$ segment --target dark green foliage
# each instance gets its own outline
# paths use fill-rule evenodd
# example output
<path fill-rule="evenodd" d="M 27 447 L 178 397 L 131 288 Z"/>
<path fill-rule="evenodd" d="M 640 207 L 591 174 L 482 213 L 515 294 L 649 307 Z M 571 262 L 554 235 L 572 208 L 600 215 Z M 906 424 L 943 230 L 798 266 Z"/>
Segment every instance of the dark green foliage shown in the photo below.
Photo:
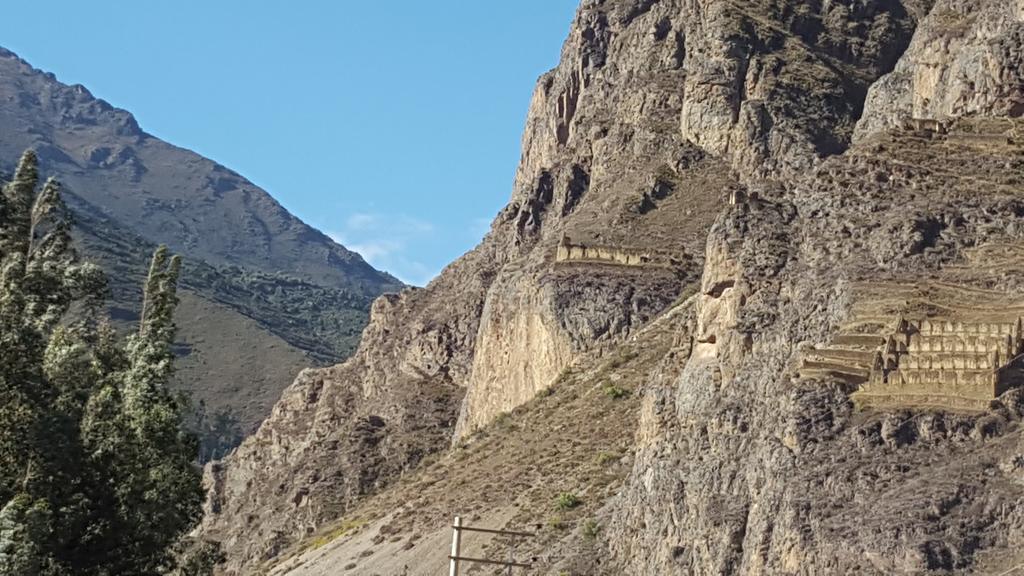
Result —
<path fill-rule="evenodd" d="M 377 294 L 360 289 L 355 286 L 325 287 L 280 273 L 273 274 L 230 266 L 215 267 L 201 261 L 190 261 L 185 264 L 182 286 L 208 299 L 240 312 L 295 347 L 307 352 L 314 361 L 326 365 L 337 363 L 350 356 L 358 344 L 361 333 L 368 320 L 370 305 Z M 134 310 L 141 298 L 140 287 L 144 281 L 142 274 L 144 264 L 155 247 L 126 231 L 87 212 L 78 214 L 76 227 L 86 232 L 89 252 L 98 255 L 102 264 L 112 275 L 112 305 L 123 310 Z"/>
<path fill-rule="evenodd" d="M 331 288 L 320 286 L 282 274 L 271 274 L 232 267 L 215 268 L 200 262 L 188 268 L 183 284 L 195 292 L 243 313 L 297 348 L 307 351 L 314 360 L 324 364 L 337 363 L 349 357 L 357 346 L 362 330 L 369 318 L 369 309 L 374 296 L 361 294 L 341 288 Z"/>
<path fill-rule="evenodd" d="M 26 494 L 20 494 L 7 503 L 0 512 L 0 573 L 5 574 L 30 575 L 53 574 L 53 566 L 49 561 L 45 552 L 39 545 L 52 531 L 52 515 L 46 503 L 34 500 Z"/>
<path fill-rule="evenodd" d="M 223 562 L 226 558 L 219 544 L 206 541 L 194 541 L 186 539 L 181 542 L 177 556 L 180 558 L 178 565 L 170 576 L 206 576 L 212 573 L 215 567 Z"/>
<path fill-rule="evenodd" d="M 570 510 L 582 504 L 581 500 L 575 493 L 569 492 L 562 492 L 556 498 L 556 508 L 560 510 Z"/>
<path fill-rule="evenodd" d="M 170 574 L 176 569 L 172 548 L 199 521 L 202 498 L 196 439 L 181 429 L 182 404 L 165 386 L 173 371 L 174 312 L 181 261 L 162 248 L 155 253 L 144 290 L 145 312 L 138 332 L 122 343 L 97 314 L 105 292 L 104 277 L 95 266 L 79 264 L 69 233 L 70 223 L 56 181 L 48 181 L 36 195 L 38 180 L 35 155 L 28 151 L 21 160 L 13 181 L 4 187 L 0 207 L 0 576 L 84 575 L 97 576 Z"/>

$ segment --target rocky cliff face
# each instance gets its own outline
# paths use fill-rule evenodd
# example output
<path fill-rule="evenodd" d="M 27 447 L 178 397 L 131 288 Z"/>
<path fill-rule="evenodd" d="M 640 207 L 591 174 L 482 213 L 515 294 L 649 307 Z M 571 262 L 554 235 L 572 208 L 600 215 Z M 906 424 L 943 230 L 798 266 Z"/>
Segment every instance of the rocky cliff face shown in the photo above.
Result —
<path fill-rule="evenodd" d="M 795 184 L 783 195 L 732 208 L 718 220 L 708 242 L 709 264 L 697 312 L 705 343 L 714 335 L 715 344 L 700 344 L 675 383 L 647 391 L 662 417 L 645 424 L 632 478 L 618 505 L 618 526 L 610 538 L 628 573 L 768 574 L 775 573 L 915 573 L 976 570 L 980 573 L 998 573 L 994 566 L 1009 568 L 1021 560 L 1013 550 L 1020 537 L 1021 516 L 1016 504 L 1022 495 L 1014 460 L 1019 456 L 1020 395 L 1011 392 L 982 414 L 966 415 L 929 410 L 855 411 L 848 397 L 852 389 L 839 379 L 796 380 L 793 366 L 803 345 L 827 341 L 837 327 L 850 320 L 860 284 L 887 293 L 909 284 L 927 291 L 941 285 L 968 291 L 986 289 L 1001 294 L 1019 294 L 1021 278 L 1012 270 L 961 262 L 968 246 L 1020 241 L 1020 144 L 985 147 L 886 135 L 820 165 L 818 174 Z M 948 297 L 936 294 L 927 305 L 941 309 L 952 304 Z M 718 297 L 708 289 L 724 281 L 731 287 Z M 771 256 L 761 262 L 743 261 L 748 254 Z M 923 222 L 940 222 L 936 231 L 925 232 Z M 977 292 L 967 299 L 980 306 Z M 953 131 L 972 126 L 966 120 Z"/>
<path fill-rule="evenodd" d="M 212 508 L 204 530 L 225 541 L 231 557 L 230 571 L 243 572 L 339 516 L 368 492 L 387 484 L 430 452 L 438 451 L 533 397 L 584 351 L 612 346 L 667 307 L 700 272 L 704 240 L 730 179 L 723 165 L 685 142 L 678 130 L 683 61 L 678 35 L 659 29 L 658 18 L 598 7 L 584 8 L 565 46 L 562 65 L 540 79 L 533 97 L 512 197 L 481 245 L 445 270 L 430 286 L 378 303 L 356 357 L 340 367 L 304 374 L 287 392 L 268 422 L 234 454 L 211 470 Z M 575 243 L 664 252 L 668 265 L 620 265 L 597 262 L 556 262 L 557 247 L 566 235 Z M 368 433 L 352 433 L 355 420 L 364 415 L 377 424 L 371 450 L 365 450 Z M 430 395 L 438 410 L 410 410 L 406 400 Z M 369 453 L 352 460 L 341 455 Z"/>
<path fill-rule="evenodd" d="M 171 145 L 143 132 L 131 114 L 94 97 L 85 87 L 63 85 L 52 75 L 36 69 L 10 52 L 0 48 L 0 168 L 11 169 L 24 149 L 36 149 L 44 172 L 62 180 L 65 195 L 76 216 L 76 233 L 87 257 L 107 269 L 112 285 L 111 313 L 116 321 L 131 321 L 136 317 L 144 271 L 153 248 L 162 242 L 185 257 L 184 298 L 179 314 L 182 326 L 179 368 L 180 382 L 211 410 L 228 409 L 248 433 L 267 415 L 283 388 L 303 366 L 334 363 L 351 354 L 365 325 L 371 301 L 381 293 L 402 288 L 395 279 L 370 267 L 359 257 L 294 217 L 263 191 L 238 174 L 192 152 Z"/>
<path fill-rule="evenodd" d="M 910 1 L 840 3 L 792 0 L 585 0 L 580 8 L 557 68 L 541 78 L 534 94 L 512 197 L 481 246 L 450 267 L 429 288 L 379 303 L 358 354 L 344 366 L 303 374 L 256 436 L 210 473 L 213 509 L 204 530 L 227 543 L 231 572 L 250 572 L 302 537 L 351 512 L 362 515 L 378 501 L 393 501 L 403 488 L 384 489 L 428 453 L 485 439 L 500 414 L 522 405 L 580 364 L 648 342 L 640 328 L 695 291 L 671 313 L 693 315 L 678 334 L 690 343 L 629 370 L 645 376 L 632 471 L 611 497 L 607 482 L 586 509 L 609 528 L 582 547 L 579 532 L 547 530 L 532 550 L 546 555 L 536 570 L 586 574 L 877 573 L 954 570 L 1002 565 L 1020 538 L 1024 520 L 1010 504 L 1020 497 L 1017 393 L 1009 393 L 982 416 L 917 410 L 856 412 L 848 396 L 857 388 L 841 377 L 795 378 L 802 350 L 831 339 L 870 285 L 883 292 L 894 286 L 953 284 L 958 305 L 935 296 L 886 311 L 893 316 L 961 306 L 981 289 L 1016 291 L 1022 281 L 1010 267 L 997 268 L 964 256 L 977 245 L 1021 243 L 1021 162 L 1019 6 L 1002 2 Z M 504 506 L 537 515 L 536 498 L 485 501 L 489 492 L 469 480 L 450 489 L 479 489 L 479 499 L 460 505 L 510 520 Z M 980 59 L 988 63 L 969 92 L 963 74 Z M 457 451 L 427 470 L 458 468 Z M 368 547 L 395 535 L 384 521 Z M 908 122 L 923 112 L 955 123 Z M 950 10 L 966 15 L 959 27 L 945 24 Z M 552 430 L 566 429 L 555 412 L 547 412 Z M 919 91 L 930 104 L 907 107 Z"/>
<path fill-rule="evenodd" d="M 664 8 L 676 17 L 685 45 L 685 98 L 681 113 L 681 133 L 708 152 L 728 159 L 738 175 L 748 181 L 804 171 L 819 157 L 840 152 L 847 146 L 870 84 L 892 67 L 912 37 L 917 16 L 927 2 L 860 2 L 852 4 L 830 2 L 741 0 L 723 2 L 700 0 L 674 3 L 654 2 L 651 9 Z"/>
<path fill-rule="evenodd" d="M 1024 40 L 1021 22 L 1024 6 L 1018 0 L 1001 2 L 969 1 L 950 1 L 938 2 L 915 36 L 911 45 L 894 70 L 871 88 L 864 115 L 858 126 L 858 137 L 894 127 L 907 118 L 946 118 L 966 116 L 1022 116 L 1024 73 L 1021 65 Z"/>
<path fill-rule="evenodd" d="M 936 285 L 968 291 L 970 306 L 983 307 L 986 289 L 1001 295 L 1018 294 L 1023 278 L 1004 262 L 966 258 L 972 247 L 1020 243 L 1022 123 L 1008 119 L 1021 115 L 1022 13 L 1013 3 L 939 2 L 929 12 L 894 70 L 872 86 L 858 131 L 858 146 L 818 164 L 806 175 L 778 180 L 779 189 L 725 210 L 709 236 L 702 294 L 697 304 L 699 345 L 675 383 L 647 391 L 662 417 L 643 424 L 636 466 L 618 505 L 617 527 L 609 539 L 627 574 L 999 573 L 1018 565 L 1022 518 L 1019 510 L 1020 396 L 1012 391 L 983 414 L 969 415 L 922 409 L 855 412 L 848 396 L 853 389 L 840 379 L 795 379 L 794 364 L 807 343 L 826 342 L 860 302 L 862 285 L 886 294 L 906 285 L 932 292 L 926 314 L 942 314 L 964 296 L 939 295 Z M 911 117 L 950 121 L 942 128 L 903 132 Z"/>
<path fill-rule="evenodd" d="M 483 297 L 492 273 L 490 256 L 481 250 L 452 266 L 451 271 L 424 289 L 410 289 L 399 295 L 382 297 L 375 303 L 358 352 L 345 364 L 331 368 L 304 371 L 286 391 L 264 424 L 225 461 L 208 466 L 207 478 L 211 491 L 203 532 L 223 542 L 231 557 L 230 570 L 248 574 L 262 561 L 273 559 L 301 536 L 340 514 L 365 494 L 375 491 L 450 441 L 469 370 Z"/>

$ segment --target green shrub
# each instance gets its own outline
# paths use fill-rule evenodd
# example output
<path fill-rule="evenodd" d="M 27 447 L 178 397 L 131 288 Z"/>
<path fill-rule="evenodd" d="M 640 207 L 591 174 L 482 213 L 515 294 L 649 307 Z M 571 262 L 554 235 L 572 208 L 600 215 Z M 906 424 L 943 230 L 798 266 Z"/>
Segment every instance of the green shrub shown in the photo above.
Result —
<path fill-rule="evenodd" d="M 315 550 L 320 548 L 339 538 L 349 535 L 356 532 L 366 525 L 367 521 L 360 519 L 346 520 L 331 530 L 317 537 L 309 544 L 307 549 L 311 549 Z"/>
<path fill-rule="evenodd" d="M 582 500 L 575 494 L 571 492 L 563 492 L 558 495 L 556 499 L 556 507 L 560 510 L 570 510 L 575 508 L 582 504 Z"/>
<path fill-rule="evenodd" d="M 604 366 L 604 370 L 615 370 L 625 365 L 638 357 L 639 353 L 633 350 L 620 350 L 618 354 L 613 358 Z"/>
<path fill-rule="evenodd" d="M 573 369 L 571 366 L 567 366 L 562 369 L 555 381 L 555 384 L 560 384 L 566 382 L 573 374 Z"/>
<path fill-rule="evenodd" d="M 587 519 L 582 526 L 582 533 L 585 539 L 590 540 L 595 540 L 601 531 L 601 527 L 594 519 Z"/>
<path fill-rule="evenodd" d="M 613 383 L 608 383 L 603 388 L 605 395 L 614 400 L 618 400 L 629 396 L 632 393 L 627 389 L 623 388 Z"/>

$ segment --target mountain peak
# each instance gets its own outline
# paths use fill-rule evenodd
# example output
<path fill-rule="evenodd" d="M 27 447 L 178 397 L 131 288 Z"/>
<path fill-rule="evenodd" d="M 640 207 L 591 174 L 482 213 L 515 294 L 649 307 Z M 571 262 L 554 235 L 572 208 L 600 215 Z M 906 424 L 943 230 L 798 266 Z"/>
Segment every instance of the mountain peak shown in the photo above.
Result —
<path fill-rule="evenodd" d="M 94 96 L 86 86 L 62 84 L 53 74 L 36 69 L 9 50 L 0 48 L 0 167 L 9 171 L 23 150 L 34 149 L 39 155 L 41 172 L 59 178 L 77 221 L 76 233 L 86 246 L 85 255 L 111 270 L 114 296 L 110 306 L 115 318 L 132 319 L 139 276 L 145 268 L 146 251 L 161 243 L 184 256 L 186 267 L 181 315 L 193 319 L 183 323 L 181 378 L 210 409 L 229 409 L 247 431 L 265 417 L 280 391 L 301 368 L 342 360 L 351 353 L 367 320 L 371 302 L 377 295 L 404 288 L 392 275 L 371 268 L 362 258 L 291 214 L 270 195 L 238 173 L 221 164 L 145 133 L 131 113 Z"/>
<path fill-rule="evenodd" d="M 243 264 L 267 272 L 281 272 L 310 275 L 318 280 L 374 291 L 375 284 L 398 285 L 393 276 L 374 270 L 363 259 L 291 215 L 270 195 L 234 171 L 190 151 L 169 144 L 142 131 L 132 114 L 93 96 L 85 86 L 63 84 L 53 75 L 38 70 L 7 49 L 0 61 L 0 125 L 6 136 L 0 144 L 0 158 L 16 158 L 19 150 L 38 149 L 43 169 L 59 176 L 70 191 L 103 210 L 105 214 L 148 238 L 215 264 Z M 237 227 L 224 227 L 224 222 L 234 222 Z"/>

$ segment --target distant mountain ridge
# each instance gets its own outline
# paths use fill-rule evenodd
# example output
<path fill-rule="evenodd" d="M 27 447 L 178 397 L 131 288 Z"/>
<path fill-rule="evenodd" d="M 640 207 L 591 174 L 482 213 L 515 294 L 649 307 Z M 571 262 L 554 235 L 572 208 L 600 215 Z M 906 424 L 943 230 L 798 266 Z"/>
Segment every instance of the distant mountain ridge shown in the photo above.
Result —
<path fill-rule="evenodd" d="M 184 294 L 179 320 L 182 330 L 180 380 L 211 408 L 232 410 L 246 430 L 256 425 L 299 370 L 310 365 L 335 363 L 351 354 L 366 323 L 371 302 L 380 294 L 403 288 L 401 281 L 368 265 L 361 257 L 295 217 L 263 190 L 222 165 L 145 133 L 131 114 L 93 96 L 83 85 L 63 85 L 54 75 L 36 69 L 10 51 L 0 48 L 0 167 L 9 170 L 23 150 L 31 148 L 39 154 L 42 175 L 55 175 L 64 184 L 65 196 L 76 215 L 76 233 L 85 248 L 85 256 L 103 265 L 112 278 L 112 313 L 118 320 L 132 320 L 147 252 L 160 243 L 185 256 Z"/>

